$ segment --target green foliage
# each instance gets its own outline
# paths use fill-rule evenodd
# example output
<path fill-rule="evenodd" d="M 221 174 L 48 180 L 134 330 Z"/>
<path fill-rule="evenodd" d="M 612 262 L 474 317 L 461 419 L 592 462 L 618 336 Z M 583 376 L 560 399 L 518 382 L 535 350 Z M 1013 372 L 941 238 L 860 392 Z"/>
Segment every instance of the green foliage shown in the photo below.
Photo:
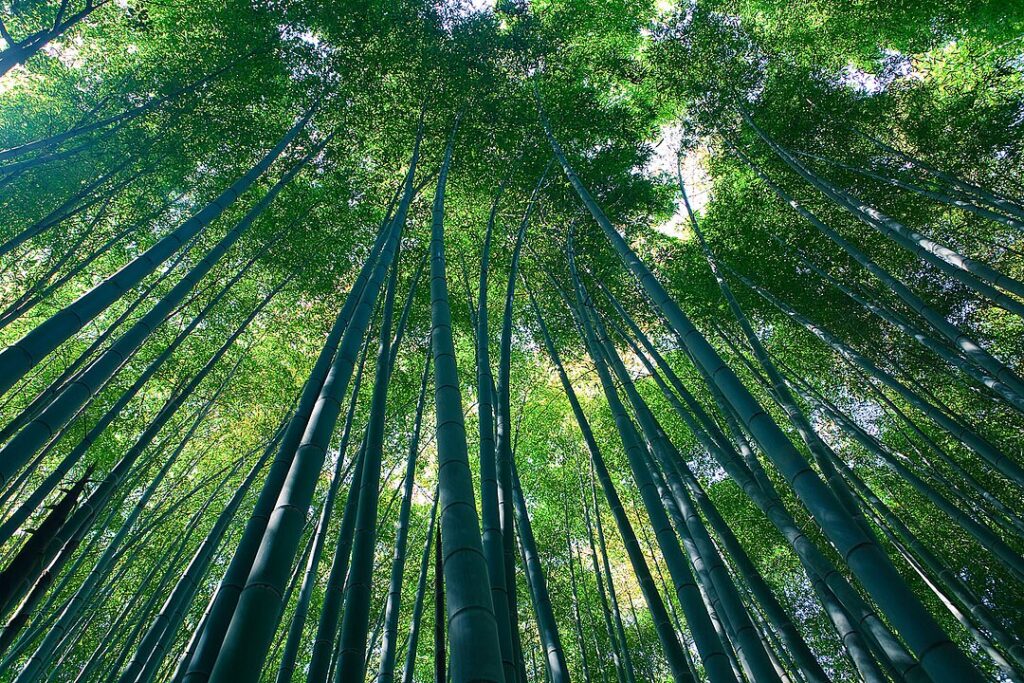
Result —
<path fill-rule="evenodd" d="M 98 483 L 267 293 L 291 278 L 162 430 L 64 564 L 16 648 L 0 652 L 0 680 L 14 680 L 137 498 L 236 361 L 237 370 L 147 506 L 79 624 L 44 667 L 57 680 L 70 680 L 91 661 L 88 680 L 114 679 L 235 488 L 289 413 L 403 180 L 421 111 L 425 113 L 422 155 L 399 265 L 399 302 L 430 242 L 430 207 L 447 137 L 461 114 L 446 195 L 445 242 L 454 342 L 474 479 L 478 487 L 474 310 L 484 232 L 495 189 L 506 182 L 493 239 L 489 300 L 492 361 L 496 360 L 501 308 L 517 225 L 552 152 L 538 121 L 534 87 L 575 170 L 613 223 L 796 445 L 803 443 L 752 368 L 738 328 L 691 233 L 660 230 L 672 219 L 685 224 L 674 174 L 677 153 L 700 170 L 682 179 L 709 187 L 697 214 L 716 257 L 821 325 L 949 413 L 960 416 L 1019 465 L 1024 447 L 1021 412 L 837 290 L 799 261 L 798 253 L 862 296 L 925 325 L 910 307 L 775 195 L 737 149 L 783 189 L 1018 374 L 1024 367 L 1024 322 L 973 287 L 944 275 L 806 183 L 742 121 L 745 114 L 824 179 L 902 223 L 1010 277 L 1024 280 L 1023 218 L 1001 223 L 905 186 L 965 199 L 912 158 L 1005 198 L 1024 195 L 1024 4 L 997 1 L 933 2 L 714 0 L 707 2 L 504 0 L 491 10 L 420 0 L 161 2 L 106 2 L 0 78 L 0 242 L 36 226 L 40 231 L 0 259 L 0 345 L 9 346 L 151 247 L 248 170 L 315 100 L 321 103 L 311 123 L 266 176 L 169 261 L 84 326 L 0 399 L 0 426 L 9 424 L 127 311 L 101 349 L 137 320 L 223 237 L 286 169 L 330 133 L 335 137 L 43 453 L 2 489 L 1 524 L 243 264 L 271 245 L 60 481 L 67 486 L 90 466 Z M 669 578 L 613 420 L 565 298 L 572 295 L 565 249 L 571 233 L 585 278 L 614 292 L 709 413 L 719 415 L 711 391 L 603 237 L 556 164 L 549 171 L 529 226 L 513 313 L 511 385 L 515 459 L 571 676 L 582 681 L 581 645 L 576 642 L 566 540 L 582 562 L 578 591 L 591 669 L 612 673 L 614 638 L 603 625 L 583 511 L 591 474 L 588 453 L 536 326 L 526 290 L 536 295 L 655 577 Z M 890 391 L 882 389 L 734 277 L 729 281 L 767 350 L 785 372 L 836 404 L 923 479 L 1022 553 L 1022 489 Z M 690 432 L 636 358 L 619 348 L 640 392 L 823 666 L 837 682 L 858 676 L 790 545 Z M 1013 634 L 1024 631 L 1024 594 L 1017 576 L 811 401 L 800 400 L 824 440 Z M 427 275 L 423 275 L 388 389 L 369 629 L 385 602 L 401 480 L 431 322 Z M 628 643 L 643 680 L 670 680 L 654 624 L 604 499 L 600 504 L 615 588 L 624 607 Z M 230 559 L 262 482 L 261 475 L 229 530 L 159 670 L 169 677 Z M 428 400 L 410 523 L 409 557 L 420 558 L 438 477 L 432 403 Z M 991 677 L 997 668 L 891 542 L 881 542 L 898 569 L 962 650 Z M 58 0 L 0 1 L 3 30 L 16 41 L 52 26 L 61 11 Z M 762 458 L 786 508 L 830 560 L 843 564 L 783 477 Z M 57 487 L 10 539 L 0 539 L 0 568 L 8 564 L 62 493 Z M 527 672 L 533 649 L 541 648 L 521 565 L 518 601 Z M 131 111 L 140 113 L 20 156 L 4 156 L 7 150 Z M 416 587 L 419 561 L 407 561 L 398 632 L 401 659 Z M 429 593 L 418 646 L 415 681 L 433 680 Z M 263 672 L 273 678 L 298 589 L 286 606 Z M 303 680 L 318 619 L 308 618 L 294 680 Z M 315 521 L 337 453 L 326 458 L 308 518 Z M 354 445 L 366 429 L 370 393 L 365 380 L 355 415 Z M 331 550 L 351 481 L 344 482 L 326 531 Z M 309 610 L 320 614 L 329 562 L 322 562 Z M 42 290 L 45 294 L 8 320 L 5 311 Z M 982 490 L 1004 504 L 1008 515 L 982 500 Z M 603 316 L 614 312 L 590 287 Z M 679 612 L 674 589 L 661 594 Z M 365 376 L 377 371 L 371 351 Z"/>

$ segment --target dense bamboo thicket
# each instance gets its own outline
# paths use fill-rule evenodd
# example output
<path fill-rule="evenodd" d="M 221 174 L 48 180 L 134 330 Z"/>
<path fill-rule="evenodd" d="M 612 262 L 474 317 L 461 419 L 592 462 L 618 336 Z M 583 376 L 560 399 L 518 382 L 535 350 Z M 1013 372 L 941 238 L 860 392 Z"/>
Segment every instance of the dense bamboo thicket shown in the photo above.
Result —
<path fill-rule="evenodd" d="M 905 683 L 1024 682 L 1024 6 L 993 1 L 865 3 L 758 0 L 417 0 L 160 2 L 148 0 L 7 0 L 0 3 L 0 680 L 18 683 L 448 683 L 696 683 Z"/>

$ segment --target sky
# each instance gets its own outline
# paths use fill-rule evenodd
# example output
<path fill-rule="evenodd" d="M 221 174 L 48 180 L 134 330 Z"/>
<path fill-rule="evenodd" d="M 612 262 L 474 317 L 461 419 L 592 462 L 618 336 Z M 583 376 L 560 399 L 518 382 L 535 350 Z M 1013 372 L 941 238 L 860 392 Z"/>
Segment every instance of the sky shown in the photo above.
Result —
<path fill-rule="evenodd" d="M 702 147 L 686 152 L 683 158 L 682 173 L 689 201 L 695 213 L 699 214 L 711 199 L 711 180 L 706 171 L 704 164 L 706 152 Z M 668 175 L 674 180 L 677 175 L 677 155 L 682 143 L 683 131 L 677 123 L 662 126 L 658 142 L 654 145 L 654 153 L 643 171 L 649 175 Z M 678 239 L 687 240 L 691 236 L 687 218 L 681 195 L 676 196 L 676 212 L 666 221 L 654 228 L 661 233 Z"/>

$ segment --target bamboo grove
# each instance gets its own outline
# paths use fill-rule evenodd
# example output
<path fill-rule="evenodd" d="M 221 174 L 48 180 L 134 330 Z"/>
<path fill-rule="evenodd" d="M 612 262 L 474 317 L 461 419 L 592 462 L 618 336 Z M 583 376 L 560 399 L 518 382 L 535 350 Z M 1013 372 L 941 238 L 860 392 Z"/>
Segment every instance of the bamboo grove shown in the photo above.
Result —
<path fill-rule="evenodd" d="M 1024 8 L 1008 3 L 785 3 L 774 0 L 640 1 L 297 0 L 167 3 L 144 0 L 4 0 L 0 18 L 0 680 L 21 683 L 491 682 L 930 683 L 1024 680 Z"/>

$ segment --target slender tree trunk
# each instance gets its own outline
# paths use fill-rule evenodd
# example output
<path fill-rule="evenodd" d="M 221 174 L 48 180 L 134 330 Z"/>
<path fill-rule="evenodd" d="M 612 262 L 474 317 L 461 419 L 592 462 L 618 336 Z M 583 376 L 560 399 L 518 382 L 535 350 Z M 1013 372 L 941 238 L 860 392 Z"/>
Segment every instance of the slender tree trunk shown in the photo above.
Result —
<path fill-rule="evenodd" d="M 38 679 L 58 644 L 82 611 L 84 604 L 93 593 L 98 582 L 109 567 L 114 555 L 123 542 L 148 501 L 182 449 L 238 367 L 237 362 L 200 412 L 182 444 L 175 452 L 175 457 L 167 458 L 159 472 L 151 481 L 94 567 L 16 679 L 20 683 L 33 683 Z M 81 519 L 94 518 L 98 510 L 102 508 L 125 479 L 134 463 L 170 418 L 209 373 L 234 342 L 277 291 L 276 290 L 263 300 L 243 323 L 226 341 L 181 392 L 172 397 L 133 446 L 90 495 L 75 514 Z"/>
<path fill-rule="evenodd" d="M 396 248 L 395 235 L 398 223 L 387 219 L 336 320 L 334 326 L 311 374 L 255 509 L 219 590 L 224 591 L 224 599 L 212 615 L 185 679 L 191 683 L 204 681 L 211 677 L 217 661 L 245 659 L 246 625 L 261 629 L 260 638 L 268 641 L 274 633 L 267 622 L 252 621 L 238 615 L 244 586 L 253 585 L 258 593 L 250 598 L 247 609 L 262 609 L 275 616 L 270 621 L 275 623 L 280 611 L 274 593 L 259 590 L 280 583 L 289 563 L 287 555 L 294 555 L 296 513 L 304 507 L 291 499 L 305 499 L 312 495 L 316 472 L 321 464 L 339 411 L 339 396 L 343 394 L 354 365 L 358 346 L 368 324 L 383 277 Z M 283 534 L 265 539 L 264 531 L 272 527 L 279 531 L 282 516 L 288 525 Z M 244 580 L 272 571 L 272 584 Z M 232 637 L 230 654 L 222 658 L 233 622 L 238 630 Z M 283 548 L 277 555 L 260 552 L 265 543 Z M 248 661 L 247 675 L 254 676 L 263 663 Z M 233 664 L 223 664 L 225 676 Z M 335 568 L 343 562 L 335 554 Z M 265 559 L 259 566 L 254 563 L 259 556 Z M 314 644 L 314 657 L 319 649 Z"/>
<path fill-rule="evenodd" d="M 568 555 L 570 576 L 570 583 L 572 594 L 572 609 L 577 647 L 579 652 L 584 675 L 584 680 L 591 681 L 590 665 L 579 607 L 580 603 L 575 568 L 575 553 L 573 549 L 569 531 L 569 508 L 567 500 L 565 507 L 566 546 Z"/>
<path fill-rule="evenodd" d="M 329 333 L 324 345 L 304 386 L 299 400 L 253 510 L 226 571 L 216 591 L 211 611 L 184 677 L 186 683 L 204 683 L 208 678 L 237 604 L 240 592 L 249 573 L 276 502 L 287 477 L 296 450 L 320 394 L 343 334 L 351 321 L 381 251 L 390 234 L 390 223 L 386 220 Z M 314 660 L 318 649 L 314 643 Z M 326 672 L 319 681 L 325 680 Z"/>
<path fill-rule="evenodd" d="M 784 381 L 769 357 L 728 284 L 719 271 L 718 265 L 693 212 L 685 191 L 681 163 L 677 165 L 680 188 L 691 224 L 718 285 L 741 329 L 750 347 L 771 381 L 775 398 L 814 458 L 826 481 L 839 501 L 859 524 L 867 537 L 874 539 L 873 532 L 865 521 L 851 493 L 833 466 L 830 458 L 831 450 L 820 438 L 787 389 Z"/>
<path fill-rule="evenodd" d="M 400 259 L 400 232 L 398 232 L 396 249 L 391 268 L 391 277 L 386 289 L 379 335 L 379 348 L 365 444 L 364 464 L 361 480 L 352 484 L 360 487 L 351 563 L 345 596 L 345 605 L 341 628 L 341 641 L 336 682 L 362 683 L 365 676 L 365 664 L 367 660 L 367 629 L 369 625 L 374 553 L 377 539 L 377 521 L 387 395 L 391 372 L 390 347 L 395 291 L 397 287 Z M 411 194 L 412 178 L 410 174 L 407 187 Z"/>
<path fill-rule="evenodd" d="M 400 608 L 413 489 L 419 444 L 420 431 L 430 367 L 430 355 L 427 354 L 416 411 L 416 415 L 408 453 L 404 487 L 395 542 L 395 548 L 384 620 L 380 664 L 377 677 L 377 683 L 393 683 L 395 676 L 394 671 L 397 645 Z"/>
<path fill-rule="evenodd" d="M 58 597 L 64 594 L 73 577 L 77 576 L 87 560 L 96 556 L 101 536 L 94 534 L 81 550 L 67 571 L 63 573 L 61 581 L 50 589 L 63 566 L 81 543 L 93 522 L 92 518 L 87 518 L 74 529 L 68 529 L 69 538 L 61 552 L 37 583 L 32 592 L 9 622 L 9 626 L 21 617 L 16 628 L 21 629 L 27 622 L 32 613 L 35 612 L 35 619 L 31 628 L 16 640 L 11 639 L 13 645 L 0 664 L 0 669 L 9 669 L 26 652 L 28 648 L 56 619 L 56 604 Z M 118 508 L 123 507 L 125 495 L 117 506 L 112 505 L 104 520 L 103 528 L 108 527 Z M 41 607 L 36 608 L 41 601 Z"/>
<path fill-rule="evenodd" d="M 335 682 L 363 680 L 366 667 L 391 604 L 389 594 L 388 605 L 381 613 L 381 624 L 367 649 L 366 632 L 369 622 L 374 553 L 377 535 L 377 520 L 387 392 L 393 366 L 400 346 L 422 268 L 423 260 L 410 285 L 410 290 L 394 340 L 391 340 L 391 323 L 394 297 L 398 279 L 399 254 L 396 253 L 384 302 L 376 375 L 366 436 L 363 473 L 359 482 L 358 505 L 356 509 L 352 562 L 346 587 L 344 616 L 342 622 Z M 406 476 L 407 495 L 403 499 L 400 517 L 408 520 L 411 489 L 415 472 L 415 459 L 422 406 L 422 399 L 417 409 L 416 430 L 407 464 L 413 471 Z M 382 667 L 386 664 L 393 680 L 394 654 L 397 625 L 393 625 L 387 637 L 386 659 L 382 658 Z M 407 533 L 400 528 L 395 547 L 401 548 L 399 574 L 404 570 L 405 540 Z M 404 221 L 409 201 L 403 201 L 396 219 Z M 407 193 L 412 191 L 413 171 L 410 171 Z M 423 392 L 426 386 L 426 371 L 425 367 Z M 361 660 L 364 669 L 358 669 Z M 392 618 L 397 620 L 397 611 Z"/>
<path fill-rule="evenodd" d="M 622 676 L 625 683 L 635 683 L 637 679 L 633 657 L 627 641 L 617 593 L 614 584 L 600 510 L 595 488 L 591 479 L 590 502 L 593 506 L 593 531 L 591 530 L 590 517 L 585 499 L 584 502 L 584 514 L 587 525 L 598 588 L 605 614 L 607 615 L 609 603 L 611 607 L 611 617 L 614 621 L 614 631 L 610 621 L 606 619 L 609 638 L 612 643 L 616 666 Z M 604 596 L 604 589 L 601 581 L 602 571 L 607 584 L 607 601 Z M 586 488 L 581 480 L 581 490 L 586 498 Z M 594 547 L 594 532 L 596 530 L 597 552 Z M 597 565 L 599 556 L 601 566 Z"/>
<path fill-rule="evenodd" d="M 663 390 L 675 409 L 711 456 L 719 462 L 783 535 L 797 554 L 819 598 L 862 677 L 869 681 L 882 681 L 886 678 L 877 667 L 846 611 L 858 615 L 858 621 L 866 626 L 872 642 L 882 643 L 880 657 L 891 659 L 901 670 L 911 670 L 917 663 L 899 644 L 863 602 L 859 595 L 816 547 L 809 542 L 792 517 L 786 512 L 773 486 L 750 451 L 739 428 L 727 419 L 736 440 L 744 450 L 743 460 L 748 463 L 749 469 L 744 466 L 730 443 L 639 329 L 620 307 L 621 312 L 678 392 L 686 401 L 692 414 L 681 405 L 662 383 Z M 843 604 L 836 603 L 836 596 L 841 596 Z M 701 426 L 696 423 L 693 415 L 700 419 Z M 659 375 L 653 374 L 656 381 L 661 382 Z"/>
<path fill-rule="evenodd" d="M 662 569 L 648 531 L 645 526 L 638 524 L 641 528 L 641 535 L 648 554 L 652 559 L 662 591 L 671 596 L 671 590 Z M 674 625 L 678 635 L 684 643 L 684 652 L 686 656 L 687 664 L 694 678 L 698 677 L 693 661 L 689 654 L 687 640 L 685 636 L 685 630 L 674 601 L 669 599 L 669 607 Z"/>
<path fill-rule="evenodd" d="M 744 656 L 744 642 L 737 638 L 737 629 L 734 623 L 737 615 L 725 609 L 719 591 L 712 578 L 708 565 L 704 560 L 684 517 L 680 504 L 673 496 L 662 472 L 649 453 L 646 453 L 649 468 L 663 504 L 675 526 L 684 550 L 693 565 L 698 587 L 712 623 L 728 657 L 734 674 L 737 680 L 744 680 L 745 674 L 752 677 L 749 663 Z"/>
<path fill-rule="evenodd" d="M 498 633 L 486 564 L 483 554 L 479 520 L 474 499 L 472 477 L 469 466 L 461 396 L 455 357 L 446 272 L 444 237 L 444 195 L 458 124 L 457 120 L 447 145 L 438 180 L 432 215 L 431 264 L 431 343 L 433 354 L 435 382 L 436 428 L 440 497 L 443 567 L 447 589 L 448 630 L 451 640 L 453 683 L 504 682 Z"/>
<path fill-rule="evenodd" d="M 317 578 L 317 572 L 326 540 L 330 518 L 334 511 L 336 494 L 344 475 L 343 466 L 348 447 L 362 380 L 362 376 L 369 345 L 365 344 L 363 350 L 353 383 L 348 412 L 330 484 L 322 506 L 322 512 L 314 533 L 313 546 L 308 559 L 295 609 L 292 616 L 284 648 L 278 669 L 277 683 L 288 683 L 292 680 L 305 623 Z M 287 601 L 282 601 L 282 605 L 288 605 Z M 353 485 L 357 484 L 353 479 Z"/>
<path fill-rule="evenodd" d="M 219 496 L 220 492 L 235 474 L 241 462 L 237 461 L 219 481 L 215 482 L 210 493 L 197 510 L 189 519 L 184 531 L 171 542 L 175 551 L 156 566 L 164 568 L 162 574 L 156 586 L 144 587 L 140 594 L 147 597 L 134 618 L 131 626 L 118 649 L 118 653 L 109 669 L 108 675 L 113 678 L 128 659 L 133 650 L 132 646 L 149 621 L 158 617 L 159 599 L 170 585 L 187 550 L 193 534 L 209 508 Z M 62 645 L 64 652 L 64 661 L 73 654 L 78 643 L 84 636 L 88 629 L 89 612 L 96 608 L 94 603 L 84 612 L 75 641 L 69 642 L 67 638 Z M 59 669 L 63 668 L 63 661 L 59 659 L 54 668 Z M 110 591 L 113 592 L 114 582 L 110 582 Z"/>
<path fill-rule="evenodd" d="M 48 404 L 51 398 L 71 380 L 80 374 L 82 365 L 93 358 L 93 356 L 135 311 L 148 299 L 149 295 L 171 275 L 186 257 L 197 240 L 198 235 L 192 238 L 178 253 L 165 270 L 139 293 L 139 294 L 111 324 L 99 334 L 89 347 L 74 360 L 13 419 L 0 430 L 0 443 L 5 442 L 21 428 L 27 420 L 33 417 Z M 16 396 L 17 392 L 11 392 L 8 401 Z M 26 476 L 26 466 L 19 478 Z M 7 496 L 11 488 L 2 495 Z M 47 367 L 44 362 L 39 368 Z M 0 498 L 1 504 L 7 498 Z"/>
<path fill-rule="evenodd" d="M 517 470 L 513 464 L 513 493 L 516 512 L 516 522 L 519 532 L 528 580 L 531 590 L 541 643 L 546 655 L 547 668 L 553 683 L 566 683 L 570 680 L 568 668 L 543 569 L 540 564 L 537 546 L 523 495 Z"/>
<path fill-rule="evenodd" d="M 208 573 L 227 530 L 252 487 L 256 477 L 272 456 L 282 432 L 280 428 L 278 434 L 268 441 L 262 455 L 224 509 L 207 539 L 205 546 L 196 552 L 195 559 L 191 562 L 158 616 L 158 621 L 151 628 L 151 633 L 159 632 L 159 638 L 154 644 L 153 651 L 148 657 L 139 679 L 144 683 L 152 681 L 156 676 L 173 643 L 173 639 L 187 615 L 187 611 L 202 587 L 202 582 Z M 143 651 L 145 639 L 136 650 Z M 160 625 L 160 619 L 166 623 Z"/>
<path fill-rule="evenodd" d="M 332 657 L 336 656 L 335 642 L 345 590 L 345 578 L 348 570 L 355 528 L 357 509 L 361 486 L 351 486 L 347 499 L 325 592 L 309 665 L 307 680 L 311 683 L 325 683 L 331 677 Z M 353 482 L 361 482 L 366 442 L 364 437 Z M 376 254 L 384 244 L 383 238 L 390 233 L 390 216 L 382 227 L 381 236 L 372 253 Z M 403 330 L 412 299 L 410 295 L 399 328 Z M 403 197 L 399 210 L 403 219 L 408 206 Z M 394 362 L 398 346 L 396 342 L 392 347 L 390 363 Z M 370 261 L 363 269 L 365 274 L 369 275 Z M 417 270 L 416 281 L 420 276 Z M 392 202 L 399 198 L 397 194 Z"/>
<path fill-rule="evenodd" d="M 41 302 L 47 300 L 51 295 L 80 274 L 96 260 L 107 254 L 112 247 L 157 217 L 160 213 L 151 213 L 141 220 L 134 223 L 114 234 L 105 242 L 91 251 L 87 255 L 54 281 L 50 282 L 49 277 L 57 273 L 56 269 L 48 276 L 46 283 L 37 283 L 6 309 L 0 317 L 0 330 L 23 317 Z M 77 249 L 68 249 L 66 256 L 77 256 Z M 91 236 L 90 231 L 84 231 L 82 236 L 83 241 Z"/>
<path fill-rule="evenodd" d="M 129 618 L 134 616 L 137 605 L 145 596 L 144 590 L 155 593 L 156 589 L 149 588 L 158 571 L 162 570 L 166 571 L 177 542 L 172 540 L 158 557 L 157 562 L 153 563 L 143 579 L 139 584 L 136 592 L 121 609 L 103 635 L 90 657 L 81 668 L 74 682 L 90 680 L 95 672 L 109 655 L 120 646 L 125 633 L 130 631 Z M 127 567 L 123 567 L 108 583 L 112 587 L 126 572 Z M 112 590 L 108 588 L 101 597 L 107 599 Z"/>
<path fill-rule="evenodd" d="M 176 411 L 191 392 L 190 390 L 178 394 L 171 398 L 159 413 L 155 422 L 148 427 L 121 461 L 100 483 L 65 525 L 71 535 L 79 533 L 96 518 L 99 511 L 108 504 L 134 463 L 149 445 L 165 423 Z M 92 578 L 102 579 L 102 563 L 106 562 L 108 566 L 119 559 L 130 546 L 131 541 L 122 543 L 133 524 L 153 489 L 147 488 L 147 493 L 135 505 L 129 515 L 129 521 L 124 523 L 98 564 L 90 574 L 84 585 L 68 604 L 74 608 L 70 618 L 64 612 L 60 616 L 60 623 L 70 623 L 68 619 L 76 619 L 83 606 L 80 602 L 91 599 L 93 588 L 87 585 Z M 242 359 L 238 360 L 214 393 L 197 412 L 194 420 L 177 447 L 169 456 L 163 456 L 163 445 L 159 446 L 138 471 L 139 478 L 143 480 L 149 467 L 158 457 L 164 457 L 164 463 L 156 479 L 161 479 L 187 445 L 218 396 L 233 376 Z M 208 373 L 222 354 L 216 354 L 189 385 L 193 390 Z M 221 350 L 225 351 L 235 339 L 233 335 Z M 56 596 L 56 591 L 43 610 L 47 610 Z M 251 318 L 242 324 L 241 330 L 246 327 Z M 198 491 L 202 485 L 192 491 Z M 135 539 L 143 537 L 141 533 Z"/>
<path fill-rule="evenodd" d="M 874 437 L 866 433 L 832 404 L 815 395 L 804 394 L 814 403 L 818 405 L 838 423 L 841 429 L 895 472 L 921 495 L 954 521 L 984 549 L 988 551 L 998 560 L 1020 581 L 1024 581 L 1024 559 L 995 533 L 930 486 L 907 467 Z"/>
<path fill-rule="evenodd" d="M 0 654 L 4 653 L 15 641 L 18 635 L 30 621 L 33 613 L 54 582 L 58 573 L 71 555 L 75 553 L 88 529 L 88 524 L 81 524 L 63 545 L 58 554 L 44 570 L 37 579 L 30 592 L 22 602 L 17 610 L 6 623 L 0 635 Z M 0 668 L 5 668 L 8 662 L 0 662 Z"/>
<path fill-rule="evenodd" d="M 147 683 L 153 679 L 163 662 L 164 658 L 200 587 L 200 582 L 205 576 L 224 535 L 258 474 L 266 464 L 272 454 L 275 440 L 271 440 L 264 452 L 235 492 L 191 560 L 136 649 L 133 658 L 119 680 L 124 683 L 140 682 Z"/>
<path fill-rule="evenodd" d="M 30 537 L 0 573 L 0 616 L 4 616 L 17 606 L 17 602 L 37 580 L 46 566 L 63 544 L 59 542 L 59 531 L 70 515 L 89 480 L 93 467 L 89 466 L 84 473 L 61 497 L 48 514 L 32 532 Z"/>
<path fill-rule="evenodd" d="M 955 485 L 939 472 L 932 470 L 931 475 L 945 481 L 954 495 L 960 495 L 966 486 L 970 490 L 962 494 L 969 498 L 972 490 L 998 512 L 993 513 L 978 507 L 979 511 L 983 512 L 1007 533 L 1020 535 L 1022 527 L 1021 518 L 1008 508 L 937 444 L 879 389 L 865 379 L 870 389 L 874 391 L 880 400 L 917 434 L 956 474 L 961 484 Z M 982 545 L 987 546 L 990 540 L 1012 564 L 1015 552 L 1009 548 L 979 521 L 964 513 L 930 486 L 916 473 L 874 439 L 860 434 L 854 438 L 875 454 L 889 467 L 896 470 L 926 498 L 934 500 L 938 506 L 973 535 L 980 536 Z M 731 346 L 743 362 L 749 363 L 725 333 L 719 330 L 717 334 Z M 770 391 L 774 391 L 770 382 L 749 364 L 752 372 Z M 831 459 L 836 459 L 836 454 L 829 449 Z M 926 459 L 925 465 L 930 466 Z"/>
<path fill-rule="evenodd" d="M 182 390 L 171 399 L 130 450 L 93 493 L 77 514 L 84 516 L 95 514 L 95 510 L 102 507 L 111 494 L 126 478 L 133 464 L 161 429 L 227 351 L 255 317 L 278 291 L 280 286 L 267 296 L 203 367 Z M 52 630 L 20 675 L 21 683 L 30 683 L 38 677 L 42 665 L 52 652 L 57 640 L 65 632 L 57 628 Z M 108 547 L 107 554 L 113 554 L 132 525 L 128 522 L 119 529 L 118 534 Z M 68 623 L 80 612 L 82 599 L 61 614 L 60 623 Z M 89 595 L 92 590 L 87 579 L 78 592 L 84 597 Z M 204 417 L 212 403 L 212 398 L 200 413 L 200 417 Z M 233 374 L 234 368 L 222 383 L 215 398 Z M 137 517 L 142 508 L 138 505 L 133 514 Z M 163 466 L 169 468 L 172 458 Z M 192 431 L 199 425 L 198 420 L 193 426 Z M 103 566 L 101 561 L 96 567 Z"/>
<path fill-rule="evenodd" d="M 759 681 L 778 680 L 773 667 L 738 593 L 703 523 L 697 515 L 693 502 L 685 488 L 674 474 L 673 464 L 682 461 L 682 457 L 671 443 L 636 389 L 628 372 L 607 336 L 605 328 L 596 310 L 592 310 L 591 316 L 604 353 L 632 405 L 648 444 L 664 472 L 670 498 L 669 510 L 673 501 L 681 517 L 682 527 L 695 546 L 690 557 L 698 574 L 706 573 L 708 578 L 705 587 L 709 594 L 713 592 L 722 603 L 714 609 L 724 618 L 740 663 L 747 677 Z M 656 485 L 659 479 L 656 469 L 652 467 Z"/>
<path fill-rule="evenodd" d="M 181 683 L 187 670 L 189 661 L 194 653 L 199 637 L 207 622 L 213 605 L 212 596 L 200 618 L 196 622 L 194 628 L 189 629 L 192 633 L 178 659 L 173 671 L 167 680 L 167 683 Z M 302 561 L 305 560 L 312 544 L 307 544 L 307 548 L 302 557 Z"/>
<path fill-rule="evenodd" d="M 410 620 L 410 628 L 406 646 L 406 654 L 402 677 L 402 683 L 412 683 L 415 669 L 420 629 L 425 598 L 429 565 L 437 515 L 437 505 L 439 498 L 435 489 L 434 500 L 431 510 L 429 523 L 425 537 L 424 547 L 419 570 L 416 595 Z"/>
<path fill-rule="evenodd" d="M 445 598 L 443 564 L 443 557 L 442 530 L 439 525 L 436 532 L 435 548 L 434 583 L 434 683 L 448 683 L 446 672 L 445 615 Z"/>
<path fill-rule="evenodd" d="M 758 602 L 765 611 L 768 620 L 795 658 L 803 676 L 810 683 L 827 683 L 828 677 L 804 640 L 719 512 L 704 495 L 699 495 L 691 486 L 691 491 L 695 496 L 703 511 Z M 620 328 L 618 333 L 631 347 L 661 391 L 694 434 L 704 433 L 691 414 L 681 404 L 647 357 Z M 618 313 L 631 329 L 636 339 L 640 340 L 657 365 L 675 385 L 682 385 L 679 379 L 614 296 L 605 287 L 604 291 Z M 704 435 L 709 446 L 715 447 Z"/>
<path fill-rule="evenodd" d="M 653 662 L 650 658 L 650 650 L 640 624 L 640 620 L 631 593 L 627 593 L 627 599 L 629 603 L 631 615 L 633 620 L 633 624 L 636 631 L 640 652 L 644 659 L 648 664 L 648 671 L 653 675 L 654 669 Z"/>
<path fill-rule="evenodd" d="M 316 408 L 296 451 L 278 500 L 245 585 L 241 592 L 209 679 L 215 683 L 253 681 L 258 679 L 273 632 L 270 627 L 281 608 L 280 595 L 298 544 L 304 510 L 308 507 L 340 409 L 340 398 L 344 394 L 356 363 L 356 358 L 386 272 L 394 260 L 412 188 L 412 179 L 418 154 L 418 147 L 413 154 L 403 205 L 390 230 L 390 235 L 343 336 L 329 374 L 321 389 Z"/>
<path fill-rule="evenodd" d="M 837 461 L 836 465 L 850 482 L 873 515 L 877 524 L 901 550 L 908 561 L 929 585 L 956 618 L 962 622 L 983 649 L 987 651 L 997 665 L 1011 670 L 1018 678 L 1022 675 L 994 649 L 990 639 L 973 626 L 970 617 L 974 617 L 985 630 L 992 634 L 996 642 L 1004 648 L 1018 666 L 1024 666 L 1024 648 L 1018 638 L 1007 632 L 988 608 L 970 589 L 959 576 L 952 571 L 930 550 L 915 535 L 884 502 L 880 500 L 854 471 L 845 462 Z M 954 602 L 959 604 L 961 609 L 954 606 Z"/>
<path fill-rule="evenodd" d="M 365 451 L 365 437 L 357 455 L 357 462 L 338 533 L 332 565 L 325 588 L 325 593 L 309 665 L 307 679 L 311 683 L 325 683 L 330 677 L 330 671 L 345 589 L 345 581 L 349 566 L 355 528 L 359 496 L 362 488 L 354 484 L 362 480 Z"/>
<path fill-rule="evenodd" d="M 305 539 L 307 529 L 309 531 L 308 539 L 300 543 L 303 549 L 293 566 L 285 592 L 282 598 L 282 605 L 290 605 L 297 588 L 301 590 L 300 582 L 305 576 L 305 570 L 317 539 L 316 528 L 313 522 L 315 518 L 318 522 L 324 507 L 313 509 L 303 533 Z M 278 660 L 278 652 L 287 644 L 285 640 L 278 639 L 268 659 L 272 661 Z M 279 628 L 284 616 L 284 609 L 276 622 L 275 631 Z M 343 477 L 347 477 L 350 472 L 345 472 Z"/>
<path fill-rule="evenodd" d="M 190 322 L 172 341 L 143 371 L 128 389 L 114 402 L 80 442 L 65 455 L 57 466 L 0 526 L 0 543 L 6 542 L 40 505 L 58 483 L 81 459 L 109 425 L 121 415 L 122 411 L 197 327 L 205 320 L 211 311 L 229 292 L 263 253 L 264 248 L 245 264 L 196 315 Z M 57 443 L 55 438 L 42 450 L 45 454 Z"/>
<path fill-rule="evenodd" d="M 513 466 L 512 439 L 513 430 L 510 395 L 511 383 L 511 343 L 515 289 L 522 249 L 530 219 L 539 199 L 540 191 L 550 167 L 550 162 L 537 182 L 518 227 L 508 275 L 501 332 L 499 342 L 498 376 L 496 386 L 496 466 L 498 485 L 497 490 L 505 568 L 504 574 L 511 624 L 514 650 L 518 656 L 520 668 L 522 668 L 522 647 L 519 634 L 515 560 L 516 552 L 512 473 Z M 515 679 L 506 674 L 506 683 L 513 683 Z"/>

